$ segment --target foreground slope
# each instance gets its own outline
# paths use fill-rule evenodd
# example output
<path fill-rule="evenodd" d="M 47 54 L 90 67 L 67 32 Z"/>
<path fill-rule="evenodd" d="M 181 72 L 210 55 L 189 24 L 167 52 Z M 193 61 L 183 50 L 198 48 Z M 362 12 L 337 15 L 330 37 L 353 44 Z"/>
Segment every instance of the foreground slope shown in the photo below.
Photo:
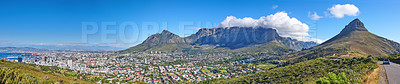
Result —
<path fill-rule="evenodd" d="M 245 52 L 259 52 L 276 53 L 275 50 L 296 51 L 293 49 L 299 50 L 303 48 L 309 48 L 318 44 L 314 42 L 307 42 L 299 41 L 287 37 L 283 37 L 279 36 L 276 30 L 271 28 L 264 28 L 260 27 L 256 28 L 250 27 L 232 27 L 230 28 L 204 28 L 200 29 L 197 33 L 183 38 L 170 32 L 166 30 L 162 31 L 162 33 L 158 33 L 153 35 L 149 37 L 142 43 L 136 46 L 130 48 L 126 50 L 120 51 L 125 53 L 134 52 L 147 52 L 151 51 L 166 52 L 179 52 L 202 51 L 210 51 L 217 52 L 221 51 L 226 52 L 224 51 Z"/>
<path fill-rule="evenodd" d="M 60 83 L 64 83 L 68 84 L 71 83 L 90 84 L 95 83 L 93 82 L 89 82 L 77 79 L 77 73 L 71 72 L 57 68 L 57 67 L 37 66 L 35 65 L 18 63 L 7 61 L 0 59 L 0 84 L 14 84 L 19 83 L 26 84 L 30 83 L 35 84 L 41 84 Z M 85 75 L 80 75 L 85 78 L 92 78 L 90 77 L 85 77 L 83 76 Z M 74 76 L 72 77 L 68 77 L 65 75 Z M 58 70 L 53 70 L 53 69 L 57 69 Z"/>
<path fill-rule="evenodd" d="M 312 60 L 310 60 L 283 67 L 279 67 L 264 71 L 259 73 L 227 79 L 217 79 L 200 82 L 201 83 L 209 84 L 210 83 L 216 84 L 223 83 L 253 84 L 253 83 L 272 84 L 280 83 L 281 84 L 288 84 L 286 83 L 293 84 L 313 83 L 320 78 L 326 76 L 330 72 L 337 74 L 344 72 L 347 76 L 351 83 L 362 83 L 365 79 L 365 74 L 371 71 L 377 67 L 375 59 L 372 57 L 367 58 L 363 57 L 347 58 L 343 58 L 331 57 L 329 58 L 319 58 Z"/>
<path fill-rule="evenodd" d="M 319 45 L 306 50 L 300 51 L 300 52 L 289 55 L 289 58 L 291 58 L 295 61 L 303 61 L 313 59 L 324 56 L 329 55 L 334 55 L 346 57 L 363 56 L 371 55 L 376 56 L 387 56 L 387 55 L 400 52 L 400 44 L 396 42 L 387 39 L 376 35 L 371 33 L 365 28 L 363 23 L 358 19 L 356 19 L 352 21 L 337 35 L 323 43 Z"/>

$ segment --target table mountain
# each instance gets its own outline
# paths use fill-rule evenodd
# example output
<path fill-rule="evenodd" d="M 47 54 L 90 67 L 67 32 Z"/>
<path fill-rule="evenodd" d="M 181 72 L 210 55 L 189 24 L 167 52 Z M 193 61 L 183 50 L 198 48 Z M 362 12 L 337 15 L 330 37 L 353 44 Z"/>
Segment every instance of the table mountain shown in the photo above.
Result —
<path fill-rule="evenodd" d="M 294 49 L 299 50 L 303 48 L 309 48 L 318 44 L 314 42 L 307 42 L 299 41 L 295 39 L 292 39 L 288 37 L 283 37 L 279 36 L 276 30 L 271 28 L 265 28 L 259 27 L 255 28 L 251 27 L 232 27 L 230 28 L 202 28 L 196 33 L 184 38 L 165 30 L 160 33 L 155 34 L 149 37 L 142 43 L 138 45 L 123 51 L 124 52 L 137 52 L 150 51 L 173 52 L 181 52 L 197 50 L 201 51 L 205 50 L 220 51 L 238 51 L 238 52 L 242 51 L 263 52 L 267 51 L 271 52 L 275 50 L 283 50 L 294 51 Z M 268 48 L 283 48 L 281 49 L 270 49 Z"/>

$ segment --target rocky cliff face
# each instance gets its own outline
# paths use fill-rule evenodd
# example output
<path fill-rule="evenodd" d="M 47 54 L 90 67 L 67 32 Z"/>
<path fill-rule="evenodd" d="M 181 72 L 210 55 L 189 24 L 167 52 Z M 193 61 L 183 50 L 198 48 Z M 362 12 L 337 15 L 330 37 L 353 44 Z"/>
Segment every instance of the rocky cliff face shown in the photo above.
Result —
<path fill-rule="evenodd" d="M 143 51 L 151 50 L 155 50 L 151 48 L 159 47 L 157 48 L 162 47 L 174 45 L 179 46 L 173 48 L 184 50 L 190 50 L 195 46 L 201 46 L 205 45 L 210 46 L 215 46 L 211 48 L 227 48 L 233 50 L 250 46 L 264 44 L 272 41 L 277 42 L 280 44 L 284 44 L 283 48 L 284 47 L 295 49 L 299 50 L 303 48 L 309 48 L 318 44 L 314 42 L 307 42 L 299 41 L 286 37 L 280 37 L 275 29 L 269 28 L 253 28 L 249 27 L 245 28 L 241 27 L 232 27 L 230 28 L 204 28 L 200 29 L 197 33 L 187 37 L 183 38 L 170 32 L 166 30 L 162 31 L 162 33 L 158 33 L 151 36 L 146 39 L 143 43 L 129 49 L 127 50 L 134 50 L 138 51 L 145 50 Z M 146 46 L 145 49 L 142 49 L 144 45 Z M 159 50 L 164 50 L 162 49 L 156 49 Z M 140 47 L 141 49 L 136 49 Z M 167 50 L 170 51 L 172 50 Z"/>
<path fill-rule="evenodd" d="M 196 34 L 197 41 L 196 39 L 192 44 L 196 44 L 205 45 L 203 44 L 212 45 L 218 45 L 222 47 L 227 47 L 233 49 L 244 47 L 249 45 L 265 43 L 282 38 L 276 33 L 276 30 L 268 28 L 241 28 L 236 27 L 232 28 L 216 28 L 204 29 L 200 29 Z"/>
<path fill-rule="evenodd" d="M 274 41 L 280 42 L 284 44 L 288 47 L 295 49 L 308 48 L 317 45 L 317 43 L 313 42 L 309 42 L 297 41 L 297 40 L 285 37 L 280 37 L 275 29 L 269 28 L 264 28 L 260 27 L 256 28 L 248 27 L 240 27 L 242 28 L 236 27 L 233 27 L 229 28 L 204 28 L 199 30 L 196 34 L 189 38 L 194 38 L 196 39 L 191 42 L 191 44 L 195 44 L 204 45 L 204 44 L 211 45 L 218 45 L 222 47 L 227 47 L 233 49 L 244 47 L 251 45 L 260 44 L 276 40 Z"/>

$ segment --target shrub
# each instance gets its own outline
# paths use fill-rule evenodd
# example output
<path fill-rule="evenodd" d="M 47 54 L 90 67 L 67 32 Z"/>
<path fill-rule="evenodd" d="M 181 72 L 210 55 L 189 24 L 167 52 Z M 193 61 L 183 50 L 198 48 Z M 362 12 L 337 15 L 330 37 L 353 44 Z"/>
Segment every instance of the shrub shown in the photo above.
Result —
<path fill-rule="evenodd" d="M 337 75 L 331 72 L 328 73 L 328 78 L 326 77 L 321 78 L 316 81 L 317 84 L 350 84 L 350 80 L 347 78 L 346 77 L 345 73 L 343 72 Z"/>

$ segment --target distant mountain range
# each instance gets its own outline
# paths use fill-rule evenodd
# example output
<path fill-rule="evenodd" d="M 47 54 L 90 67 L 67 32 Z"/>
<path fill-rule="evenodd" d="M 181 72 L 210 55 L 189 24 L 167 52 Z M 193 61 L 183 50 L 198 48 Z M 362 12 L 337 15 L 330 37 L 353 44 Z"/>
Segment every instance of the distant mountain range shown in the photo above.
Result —
<path fill-rule="evenodd" d="M 20 48 L 24 49 L 29 48 L 44 49 L 56 49 L 60 50 L 64 49 L 68 49 L 73 50 L 71 49 L 86 50 L 122 50 L 123 48 L 108 46 L 88 46 L 72 45 L 13 45 L 15 46 L 3 45 L 5 46 L 0 46 L 0 47 L 5 48 Z"/>
<path fill-rule="evenodd" d="M 27 47 L 32 47 L 42 49 L 72 49 L 87 50 L 122 50 L 123 48 L 108 46 L 98 46 L 96 45 L 92 46 L 88 46 L 72 45 L 32 45 Z"/>
<path fill-rule="evenodd" d="M 130 52 L 148 52 L 152 51 L 161 52 L 180 52 L 203 51 L 210 51 L 215 52 L 222 51 L 245 52 L 284 52 L 291 51 L 300 50 L 304 48 L 309 48 L 318 44 L 315 42 L 308 42 L 300 41 L 287 37 L 283 37 L 279 36 L 276 30 L 271 28 L 265 28 L 259 27 L 255 28 L 251 27 L 233 27 L 229 28 L 201 28 L 198 32 L 187 37 L 181 37 L 166 30 L 164 30 L 160 33 L 155 34 L 150 36 L 142 43 L 136 46 L 130 48 L 126 50 L 120 51 L 125 53 Z"/>
<path fill-rule="evenodd" d="M 27 51 L 32 51 L 43 50 L 47 50 L 45 49 L 38 49 L 30 47 L 0 47 L 0 50 L 14 50 Z"/>

